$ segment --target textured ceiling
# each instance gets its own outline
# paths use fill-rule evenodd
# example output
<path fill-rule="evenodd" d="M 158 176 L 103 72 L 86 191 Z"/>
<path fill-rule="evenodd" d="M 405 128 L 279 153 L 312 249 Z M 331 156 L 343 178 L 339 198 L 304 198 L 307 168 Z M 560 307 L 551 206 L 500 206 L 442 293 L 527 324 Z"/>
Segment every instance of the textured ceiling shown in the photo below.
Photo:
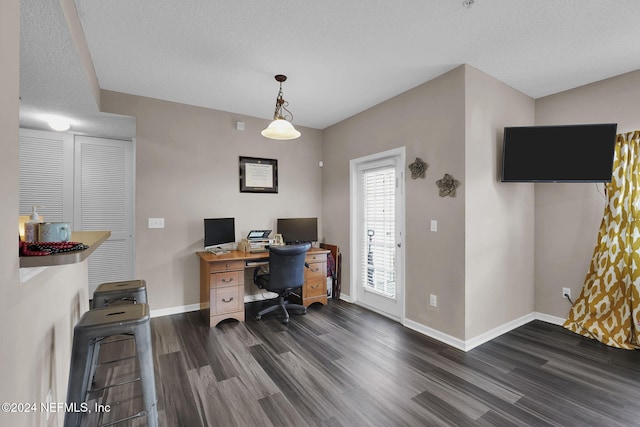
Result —
<path fill-rule="evenodd" d="M 294 115 L 294 124 L 322 129 L 431 79 L 465 62 L 534 98 L 562 91 L 640 68 L 640 5 L 638 0 L 476 0 L 469 9 L 459 0 L 350 0 L 296 1 L 262 0 L 227 1 L 215 0 L 74 0 L 101 88 L 270 119 L 278 88 L 273 76 L 281 73 L 289 76 L 282 89 Z M 22 0 L 21 89 L 22 100 L 21 121 L 29 110 L 65 108 L 81 105 L 86 115 L 97 113 L 72 45 L 57 0 Z"/>

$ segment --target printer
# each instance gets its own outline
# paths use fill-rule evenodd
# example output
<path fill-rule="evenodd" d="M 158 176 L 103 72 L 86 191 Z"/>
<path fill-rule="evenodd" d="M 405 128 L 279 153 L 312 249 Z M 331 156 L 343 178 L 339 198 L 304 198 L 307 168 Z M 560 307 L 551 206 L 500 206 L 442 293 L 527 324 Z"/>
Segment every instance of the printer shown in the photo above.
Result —
<path fill-rule="evenodd" d="M 268 251 L 269 246 L 274 243 L 274 239 L 270 239 L 269 236 L 272 230 L 251 230 L 248 235 L 239 242 L 238 246 L 238 250 L 251 253 L 255 253 L 264 252 Z"/>

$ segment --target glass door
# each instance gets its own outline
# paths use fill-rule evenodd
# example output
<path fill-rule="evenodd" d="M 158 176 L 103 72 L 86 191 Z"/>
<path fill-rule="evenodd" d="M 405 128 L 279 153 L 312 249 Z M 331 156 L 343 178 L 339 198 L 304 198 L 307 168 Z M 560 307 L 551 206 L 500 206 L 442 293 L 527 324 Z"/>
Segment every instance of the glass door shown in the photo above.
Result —
<path fill-rule="evenodd" d="M 355 302 L 396 320 L 402 320 L 404 307 L 403 293 L 404 289 L 402 263 L 403 251 L 404 209 L 403 180 L 404 150 L 396 150 L 352 161 L 352 187 L 354 191 L 352 201 L 352 247 L 356 252 L 352 258 L 352 270 L 354 277 Z"/>

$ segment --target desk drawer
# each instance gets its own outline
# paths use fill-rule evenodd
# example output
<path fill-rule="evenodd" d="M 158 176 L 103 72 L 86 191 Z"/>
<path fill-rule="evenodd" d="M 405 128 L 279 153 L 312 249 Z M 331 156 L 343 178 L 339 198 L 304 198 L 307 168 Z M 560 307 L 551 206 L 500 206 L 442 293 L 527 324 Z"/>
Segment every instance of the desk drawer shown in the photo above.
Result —
<path fill-rule="evenodd" d="M 326 296 L 327 289 L 326 282 L 324 283 L 318 280 L 314 280 L 305 284 L 303 291 L 303 298 L 311 298 L 321 296 Z"/>
<path fill-rule="evenodd" d="M 326 268 L 326 263 L 322 262 L 318 262 L 314 263 L 309 263 L 309 267 L 305 269 L 305 276 L 309 278 L 313 277 L 326 276 L 327 269 Z"/>
<path fill-rule="evenodd" d="M 240 271 L 227 271 L 216 273 L 210 274 L 210 287 L 213 288 L 244 285 L 244 271 L 242 270 Z"/>
<path fill-rule="evenodd" d="M 327 255 L 325 254 L 307 254 L 306 257 L 306 262 L 310 264 L 313 263 L 326 262 Z"/>
<path fill-rule="evenodd" d="M 228 260 L 226 261 L 209 262 L 209 269 L 210 273 L 218 272 L 222 271 L 239 270 L 244 270 L 244 260 Z"/>
<path fill-rule="evenodd" d="M 244 302 L 240 292 L 244 292 L 244 288 L 239 286 L 232 286 L 234 287 L 212 288 L 211 291 L 211 316 L 239 311 L 244 309 Z"/>
<path fill-rule="evenodd" d="M 309 298 L 326 295 L 326 262 L 318 262 L 314 263 L 311 263 L 309 268 L 305 269 L 305 283 L 303 291 L 304 298 Z"/>

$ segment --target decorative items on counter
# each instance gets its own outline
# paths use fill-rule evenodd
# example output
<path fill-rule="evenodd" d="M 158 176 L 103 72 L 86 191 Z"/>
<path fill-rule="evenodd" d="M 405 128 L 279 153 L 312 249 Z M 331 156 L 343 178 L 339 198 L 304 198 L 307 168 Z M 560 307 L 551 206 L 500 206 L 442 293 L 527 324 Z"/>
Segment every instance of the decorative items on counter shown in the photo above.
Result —
<path fill-rule="evenodd" d="M 66 222 L 44 222 L 39 224 L 38 229 L 38 237 L 37 241 L 44 242 L 67 242 L 71 239 L 71 234 L 70 223 Z"/>
<path fill-rule="evenodd" d="M 71 238 L 71 224 L 68 222 L 44 222 L 44 218 L 37 212 L 37 208 L 43 206 L 32 206 L 32 213 L 28 216 L 19 216 L 19 237 L 21 242 L 68 242 Z"/>
<path fill-rule="evenodd" d="M 32 211 L 27 221 L 23 223 L 19 233 L 22 235 L 24 241 L 35 241 L 39 240 L 39 225 L 43 220 L 42 216 L 39 215 L 37 211 L 38 206 L 32 206 Z"/>
<path fill-rule="evenodd" d="M 20 242 L 20 256 L 43 256 L 84 250 L 90 247 L 80 242 Z"/>

